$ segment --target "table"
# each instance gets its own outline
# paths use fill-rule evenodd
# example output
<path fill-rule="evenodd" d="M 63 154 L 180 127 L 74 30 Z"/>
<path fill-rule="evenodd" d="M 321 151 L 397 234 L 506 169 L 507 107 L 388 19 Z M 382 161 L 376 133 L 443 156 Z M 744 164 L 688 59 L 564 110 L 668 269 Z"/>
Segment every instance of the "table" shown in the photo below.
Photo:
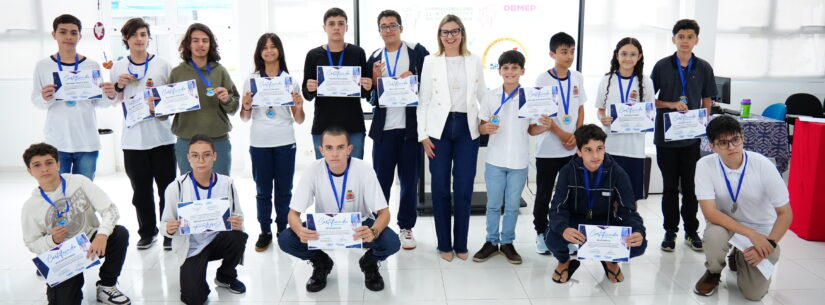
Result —
<path fill-rule="evenodd" d="M 748 118 L 742 118 L 738 116 L 730 116 L 736 119 L 742 125 L 744 140 L 744 148 L 749 151 L 753 151 L 775 160 L 777 170 L 782 173 L 789 169 L 790 157 L 787 133 L 787 122 L 757 115 L 753 115 Z M 707 137 L 702 137 L 701 150 L 706 153 L 712 153 Z"/>
<path fill-rule="evenodd" d="M 820 152 L 825 151 L 825 123 L 809 122 L 797 120 L 795 124 L 793 144 L 793 155 L 789 177 L 788 188 L 790 195 L 790 202 L 793 213 L 793 220 L 790 228 L 800 237 L 806 240 L 825 241 L 825 228 L 822 224 L 823 216 L 825 216 L 825 160 Z"/>

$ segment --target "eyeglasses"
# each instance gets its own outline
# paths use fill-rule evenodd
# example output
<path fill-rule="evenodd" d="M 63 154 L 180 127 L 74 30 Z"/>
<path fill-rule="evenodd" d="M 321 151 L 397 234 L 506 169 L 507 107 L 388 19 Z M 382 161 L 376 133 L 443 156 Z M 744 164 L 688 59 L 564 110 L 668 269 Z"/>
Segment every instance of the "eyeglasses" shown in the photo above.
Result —
<path fill-rule="evenodd" d="M 715 141 L 714 146 L 721 148 L 737 147 L 743 144 L 743 139 L 741 136 L 737 136 L 727 140 L 721 140 Z"/>
<path fill-rule="evenodd" d="M 383 25 L 379 26 L 379 31 L 384 32 L 393 31 L 393 32 L 398 30 L 401 26 L 402 25 L 396 24 L 391 24 L 389 25 Z"/>
<path fill-rule="evenodd" d="M 212 152 L 205 152 L 201 154 L 197 153 L 189 153 L 189 158 L 197 160 L 203 160 L 212 158 L 213 154 Z"/>
<path fill-rule="evenodd" d="M 440 30 L 439 33 L 441 37 L 446 37 L 451 36 L 456 37 L 460 35 L 463 32 L 461 28 L 455 28 L 457 29 L 449 30 Z"/>
<path fill-rule="evenodd" d="M 639 53 L 631 52 L 620 52 L 618 55 L 618 57 L 623 58 L 635 58 L 639 56 Z"/>

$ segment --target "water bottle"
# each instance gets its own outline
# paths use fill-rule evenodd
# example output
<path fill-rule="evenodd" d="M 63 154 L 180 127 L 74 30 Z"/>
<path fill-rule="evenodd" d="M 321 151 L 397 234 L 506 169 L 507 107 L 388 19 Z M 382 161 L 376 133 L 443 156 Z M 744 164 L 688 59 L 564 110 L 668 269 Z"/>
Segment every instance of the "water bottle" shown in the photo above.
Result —
<path fill-rule="evenodd" d="M 741 102 L 741 108 L 740 117 L 745 118 L 751 117 L 750 116 L 751 104 L 751 100 L 749 99 L 742 99 Z"/>

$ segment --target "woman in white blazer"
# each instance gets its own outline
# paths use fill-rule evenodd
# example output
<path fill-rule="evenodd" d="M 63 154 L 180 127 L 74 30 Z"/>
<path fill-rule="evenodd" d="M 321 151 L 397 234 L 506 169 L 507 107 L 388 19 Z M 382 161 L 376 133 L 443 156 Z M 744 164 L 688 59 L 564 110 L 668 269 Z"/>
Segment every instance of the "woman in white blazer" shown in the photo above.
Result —
<path fill-rule="evenodd" d="M 451 261 L 455 255 L 464 260 L 468 258 L 467 239 L 469 224 L 471 199 L 476 171 L 477 156 L 479 147 L 478 117 L 479 103 L 486 91 L 480 57 L 470 54 L 466 46 L 466 30 L 460 19 L 454 15 L 446 15 L 440 23 L 438 33 L 439 50 L 435 55 L 426 57 L 422 69 L 420 91 L 420 104 L 417 110 L 418 136 L 430 161 L 433 211 L 439 251 L 442 258 L 447 261 Z M 451 205 L 450 187 L 451 171 L 453 175 L 454 205 Z M 451 213 L 454 209 L 455 224 L 451 231 Z"/>

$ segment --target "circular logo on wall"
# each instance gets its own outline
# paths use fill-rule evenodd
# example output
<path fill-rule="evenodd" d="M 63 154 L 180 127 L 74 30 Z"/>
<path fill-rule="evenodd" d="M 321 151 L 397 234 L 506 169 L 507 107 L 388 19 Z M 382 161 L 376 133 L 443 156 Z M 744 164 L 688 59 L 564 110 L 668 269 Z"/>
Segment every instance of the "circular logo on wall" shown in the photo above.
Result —
<path fill-rule="evenodd" d="M 504 52 L 510 50 L 515 50 L 521 52 L 527 59 L 528 54 L 526 49 L 523 44 L 514 38 L 502 37 L 493 41 L 486 47 L 482 57 L 483 64 L 486 70 L 498 70 L 498 57 Z"/>

